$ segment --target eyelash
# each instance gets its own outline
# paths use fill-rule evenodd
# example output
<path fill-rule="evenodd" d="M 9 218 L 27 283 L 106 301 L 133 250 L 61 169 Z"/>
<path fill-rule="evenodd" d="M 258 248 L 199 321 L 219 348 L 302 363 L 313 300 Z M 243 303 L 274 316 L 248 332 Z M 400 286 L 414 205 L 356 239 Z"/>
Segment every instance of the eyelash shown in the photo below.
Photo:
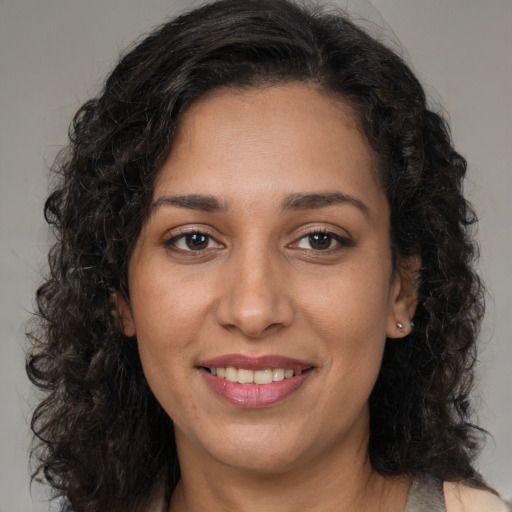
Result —
<path fill-rule="evenodd" d="M 348 239 L 334 232 L 323 229 L 315 228 L 303 234 L 295 241 L 288 246 L 290 247 L 310 251 L 321 253 L 330 253 L 335 251 L 341 247 L 349 247 L 354 244 Z M 187 252 L 194 253 L 201 253 L 212 247 L 209 247 L 212 242 L 218 246 L 222 247 L 222 244 L 217 241 L 208 231 L 198 230 L 194 230 L 181 233 L 172 237 L 168 240 L 164 242 L 164 246 L 169 249 L 185 253 Z M 311 247 L 311 237 L 317 235 L 325 235 L 328 239 L 328 246 L 320 249 Z M 203 243 L 207 243 L 205 247 L 200 247 L 193 250 L 187 242 L 187 237 L 190 239 L 195 236 L 203 237 Z M 178 247 L 178 244 L 182 239 L 188 248 L 184 248 Z M 306 240 L 310 248 L 300 247 L 301 242 Z M 335 244 L 333 248 L 333 241 Z"/>
<path fill-rule="evenodd" d="M 184 252 L 195 252 L 199 253 L 209 248 L 210 247 L 206 247 L 197 249 L 193 249 L 189 247 L 188 249 L 178 247 L 177 245 L 180 240 L 183 240 L 186 245 L 187 243 L 187 237 L 191 238 L 195 236 L 200 236 L 206 238 L 206 244 L 210 246 L 210 242 L 214 242 L 220 246 L 221 244 L 215 240 L 215 239 L 211 234 L 206 231 L 198 230 L 183 232 L 170 238 L 170 239 L 164 242 L 164 246 L 169 249 Z"/>
<path fill-rule="evenodd" d="M 349 247 L 354 244 L 348 239 L 334 232 L 323 229 L 315 228 L 317 229 L 312 229 L 308 232 L 304 233 L 297 241 L 292 244 L 297 246 L 304 240 L 309 239 L 307 243 L 309 243 L 310 248 L 304 250 L 311 250 L 315 252 L 322 253 L 320 252 L 327 253 L 333 252 L 342 247 Z M 316 235 L 323 235 L 328 237 L 329 242 L 329 246 L 325 248 L 319 249 L 314 249 L 311 245 L 311 237 Z M 332 244 L 334 241 L 336 243 L 333 248 Z"/>

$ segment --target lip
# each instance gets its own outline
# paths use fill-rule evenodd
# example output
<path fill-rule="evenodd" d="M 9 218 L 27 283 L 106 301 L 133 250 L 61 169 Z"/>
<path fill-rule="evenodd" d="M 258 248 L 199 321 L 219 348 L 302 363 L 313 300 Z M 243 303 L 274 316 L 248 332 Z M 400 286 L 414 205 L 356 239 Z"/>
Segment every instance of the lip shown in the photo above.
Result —
<path fill-rule="evenodd" d="M 282 401 L 299 390 L 313 372 L 314 366 L 310 363 L 296 359 L 281 356 L 271 355 L 253 358 L 239 354 L 229 354 L 207 360 L 198 365 L 200 373 L 213 392 L 232 405 L 243 408 L 259 408 L 271 405 Z M 300 375 L 267 384 L 244 384 L 231 382 L 213 375 L 205 368 L 230 367 L 249 369 L 253 371 L 274 368 L 290 369 L 304 371 Z"/>
<path fill-rule="evenodd" d="M 255 371 L 272 368 L 278 368 L 298 370 L 303 371 L 314 366 L 312 363 L 279 355 L 268 355 L 257 357 L 251 357 L 240 354 L 226 354 L 201 362 L 197 367 L 208 367 L 206 368 L 220 367 L 224 368 L 229 367 L 242 368 Z"/>
<path fill-rule="evenodd" d="M 231 382 L 213 375 L 206 368 L 201 368 L 200 373 L 208 384 L 210 389 L 229 403 L 238 407 L 249 408 L 255 408 L 269 406 L 285 399 L 297 391 L 311 375 L 313 371 L 308 371 L 299 375 L 280 381 L 262 385 L 256 384 L 243 384 Z"/>

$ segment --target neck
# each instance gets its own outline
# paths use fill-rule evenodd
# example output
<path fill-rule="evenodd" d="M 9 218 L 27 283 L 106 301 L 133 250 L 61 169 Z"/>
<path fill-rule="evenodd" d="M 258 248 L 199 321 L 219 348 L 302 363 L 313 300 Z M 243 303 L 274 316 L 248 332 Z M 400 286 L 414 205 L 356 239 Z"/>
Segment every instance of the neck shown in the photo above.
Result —
<path fill-rule="evenodd" d="M 212 512 L 229 511 L 260 512 L 271 510 L 275 512 L 294 512 L 305 509 L 309 512 L 376 511 L 382 512 L 404 510 L 409 484 L 408 477 L 384 477 L 373 470 L 367 456 L 367 446 L 366 442 L 344 453 L 334 450 L 327 454 L 305 461 L 292 469 L 280 472 L 266 472 L 246 470 L 231 467 L 212 460 L 195 465 L 196 457 L 180 457 L 182 477 L 172 497 L 168 512 L 197 512 L 207 510 Z"/>

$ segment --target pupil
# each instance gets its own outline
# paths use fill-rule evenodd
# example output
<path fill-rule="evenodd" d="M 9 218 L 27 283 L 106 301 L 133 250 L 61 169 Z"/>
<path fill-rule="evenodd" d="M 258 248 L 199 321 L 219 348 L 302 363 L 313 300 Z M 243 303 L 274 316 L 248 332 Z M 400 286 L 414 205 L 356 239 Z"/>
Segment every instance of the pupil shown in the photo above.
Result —
<path fill-rule="evenodd" d="M 310 242 L 311 247 L 318 249 L 326 249 L 330 247 L 331 243 L 331 236 L 326 233 L 316 233 L 309 236 Z"/>
<path fill-rule="evenodd" d="M 208 236 L 203 234 L 196 233 L 187 236 L 186 239 L 187 246 L 192 250 L 197 250 L 206 248 L 208 244 Z"/>

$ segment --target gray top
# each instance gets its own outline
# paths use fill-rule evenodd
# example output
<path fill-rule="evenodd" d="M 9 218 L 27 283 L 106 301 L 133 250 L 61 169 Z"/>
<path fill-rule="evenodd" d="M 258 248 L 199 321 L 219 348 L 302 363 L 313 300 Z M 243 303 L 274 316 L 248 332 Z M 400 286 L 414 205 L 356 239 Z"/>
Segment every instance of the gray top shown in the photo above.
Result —
<path fill-rule="evenodd" d="M 426 475 L 412 480 L 407 499 L 406 506 L 403 512 L 447 512 L 443 488 L 443 482 L 435 477 Z M 503 502 L 503 506 L 499 507 L 499 510 L 506 510 L 512 512 L 512 503 Z"/>
<path fill-rule="evenodd" d="M 446 506 L 444 496 L 442 481 L 429 476 L 426 476 L 412 480 L 405 509 L 404 512 L 446 512 Z"/>
<path fill-rule="evenodd" d="M 447 512 L 443 488 L 443 482 L 435 477 L 425 475 L 421 477 L 413 479 L 411 483 L 405 508 L 403 512 Z M 163 499 L 156 502 L 149 512 L 166 512 L 168 505 Z M 509 510 L 512 512 L 512 504 L 508 503 Z"/>

